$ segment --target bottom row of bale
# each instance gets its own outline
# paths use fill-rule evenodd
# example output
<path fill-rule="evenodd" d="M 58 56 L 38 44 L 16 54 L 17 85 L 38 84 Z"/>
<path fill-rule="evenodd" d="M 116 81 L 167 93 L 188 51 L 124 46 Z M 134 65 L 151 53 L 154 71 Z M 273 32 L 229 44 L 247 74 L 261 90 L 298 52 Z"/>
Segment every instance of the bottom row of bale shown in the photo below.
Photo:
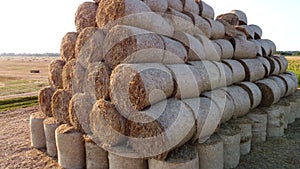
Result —
<path fill-rule="evenodd" d="M 189 142 L 178 148 L 170 152 L 166 160 L 162 161 L 154 159 L 141 159 L 122 157 L 106 151 L 93 142 L 88 136 L 84 136 L 70 125 L 58 123 L 54 118 L 46 118 L 38 112 L 31 115 L 30 119 L 31 139 L 31 145 L 35 148 L 42 149 L 46 149 L 48 155 L 52 157 L 57 157 L 59 165 L 64 168 L 85 168 L 92 169 L 96 168 L 111 169 L 162 169 L 160 168 L 169 169 L 182 169 L 186 168 L 193 169 L 212 169 L 233 168 L 239 165 L 240 156 L 250 153 L 252 143 L 265 142 L 268 137 L 279 137 L 284 135 L 284 131 L 289 125 L 294 122 L 296 118 L 300 118 L 300 111 L 298 108 L 299 100 L 292 97 L 282 99 L 277 103 L 269 107 L 252 109 L 245 117 L 233 119 L 221 125 L 211 137 L 203 143 L 194 144 Z"/>

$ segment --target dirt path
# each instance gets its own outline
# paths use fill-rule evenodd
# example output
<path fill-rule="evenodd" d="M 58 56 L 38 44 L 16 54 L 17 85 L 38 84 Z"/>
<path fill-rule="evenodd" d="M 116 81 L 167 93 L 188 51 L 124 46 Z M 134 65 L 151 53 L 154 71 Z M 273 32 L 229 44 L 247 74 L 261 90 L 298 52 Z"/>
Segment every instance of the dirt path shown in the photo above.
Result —
<path fill-rule="evenodd" d="M 14 169 L 19 168 L 26 169 L 59 168 L 56 159 L 49 158 L 45 153 L 45 150 L 37 150 L 30 147 L 29 124 L 29 120 L 30 114 L 37 111 L 38 107 L 33 107 L 29 108 L 19 109 L 14 111 L 0 112 L 0 169 Z M 250 155 L 242 156 L 238 169 L 278 169 L 276 168 L 285 169 L 300 169 L 300 118 L 296 122 L 289 126 L 284 137 L 268 139 L 266 143 L 255 145 Z"/>

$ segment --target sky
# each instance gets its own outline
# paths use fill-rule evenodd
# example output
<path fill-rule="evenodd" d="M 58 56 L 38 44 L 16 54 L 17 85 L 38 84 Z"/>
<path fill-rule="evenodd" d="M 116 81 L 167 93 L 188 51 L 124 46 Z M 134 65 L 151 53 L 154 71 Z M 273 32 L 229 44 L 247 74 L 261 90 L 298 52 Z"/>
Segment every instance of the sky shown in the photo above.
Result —
<path fill-rule="evenodd" d="M 0 0 L 0 53 L 47 53 L 59 53 L 60 43 L 63 36 L 68 32 L 75 31 L 74 17 L 78 6 L 85 0 L 55 0 L 47 1 L 43 0 L 9 1 Z M 213 7 L 216 16 L 230 11 L 236 9 L 244 11 L 248 18 L 248 24 L 255 24 L 261 27 L 263 31 L 263 38 L 274 41 L 279 51 L 300 50 L 299 39 L 300 41 L 300 0 L 214 0 L 206 0 L 205 2 Z"/>

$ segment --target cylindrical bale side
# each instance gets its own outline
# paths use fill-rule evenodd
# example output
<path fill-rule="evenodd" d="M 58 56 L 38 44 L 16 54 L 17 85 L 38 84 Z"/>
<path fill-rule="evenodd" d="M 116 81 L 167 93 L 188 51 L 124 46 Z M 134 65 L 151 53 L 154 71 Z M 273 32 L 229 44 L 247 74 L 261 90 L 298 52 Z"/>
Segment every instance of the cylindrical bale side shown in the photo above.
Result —
<path fill-rule="evenodd" d="M 284 115 L 284 129 L 287 129 L 288 126 L 290 113 L 291 109 L 291 105 L 289 101 L 290 100 L 288 100 L 285 98 L 281 99 L 277 104 L 277 105 L 282 106 L 283 110 L 283 112 L 282 112 Z"/>
<path fill-rule="evenodd" d="M 153 0 L 143 0 L 145 4 L 149 6 L 150 7 L 152 11 L 156 12 L 160 12 L 163 13 L 167 10 L 168 6 L 168 0 L 159 0 L 161 1 Z"/>
<path fill-rule="evenodd" d="M 78 35 L 78 33 L 76 32 L 69 32 L 65 34 L 61 41 L 60 48 L 60 57 L 66 62 L 74 58 L 75 58 L 75 47 Z"/>
<path fill-rule="evenodd" d="M 183 10 L 183 4 L 181 0 L 168 0 L 168 7 L 176 10 L 177 11 L 182 12 Z"/>
<path fill-rule="evenodd" d="M 51 87 L 47 87 L 42 89 L 39 91 L 38 97 L 38 100 L 41 111 L 44 115 L 48 117 L 52 117 L 53 116 L 51 108 L 52 97 L 55 91 L 55 88 Z"/>
<path fill-rule="evenodd" d="M 62 76 L 63 68 L 66 62 L 64 60 L 60 59 L 55 59 L 57 60 L 54 60 L 50 63 L 49 68 L 49 82 L 52 87 L 59 89 L 63 89 L 63 88 Z"/>
<path fill-rule="evenodd" d="M 73 73 L 75 64 L 76 64 L 76 59 L 72 59 L 70 60 L 64 65 L 62 73 L 62 77 L 63 87 L 65 90 L 72 91 L 73 77 L 74 77 Z"/>
<path fill-rule="evenodd" d="M 234 168 L 238 166 L 240 158 L 240 142 L 241 140 L 240 129 L 227 123 L 228 124 L 223 124 L 219 130 L 218 133 L 221 138 L 223 142 L 224 154 L 223 153 L 224 161 L 224 167 L 225 169 Z"/>
<path fill-rule="evenodd" d="M 287 91 L 286 92 L 287 89 L 286 82 L 281 78 L 277 76 L 269 76 L 270 79 L 274 80 L 277 84 L 280 90 L 281 96 L 282 97 L 284 97 Z"/>
<path fill-rule="evenodd" d="M 86 160 L 86 169 L 109 169 L 108 154 L 108 152 L 103 149 L 89 138 L 87 135 L 85 138 L 85 142 Z"/>
<path fill-rule="evenodd" d="M 242 32 L 246 35 L 247 39 L 254 39 L 254 35 L 255 33 L 254 32 L 249 25 L 240 25 L 235 27 L 237 30 Z"/>
<path fill-rule="evenodd" d="M 236 117 L 240 117 L 246 115 L 249 111 L 251 107 L 251 104 L 250 97 L 246 90 L 245 91 L 242 87 L 236 86 L 230 86 L 225 89 L 226 91 L 233 99 L 235 107 L 235 110 L 233 116 Z"/>
<path fill-rule="evenodd" d="M 253 143 L 264 142 L 266 141 L 267 121 L 267 114 L 263 111 L 259 109 L 254 109 L 250 111 L 248 115 L 247 113 L 247 117 L 253 121 L 252 126 L 252 140 L 251 140 Z"/>
<path fill-rule="evenodd" d="M 87 45 L 92 37 L 96 35 L 94 34 L 101 29 L 94 27 L 87 27 L 83 29 L 79 34 L 76 41 L 75 50 L 75 56 L 76 60 L 78 58 L 82 48 L 84 51 L 86 47 L 85 45 Z M 92 50 L 93 50 L 93 48 L 89 49 Z"/>
<path fill-rule="evenodd" d="M 189 13 L 189 17 L 190 15 L 193 19 L 195 26 L 201 30 L 205 35 L 207 38 L 211 38 L 212 34 L 212 29 L 210 23 L 204 18 L 198 15 L 191 13 Z"/>
<path fill-rule="evenodd" d="M 270 75 L 278 75 L 280 72 L 280 68 L 281 70 L 280 65 L 273 57 L 267 57 L 267 58 L 270 63 L 271 67 L 271 71 Z"/>
<path fill-rule="evenodd" d="M 299 81 L 298 77 L 297 76 L 294 72 L 288 71 L 284 73 L 284 75 L 288 75 L 294 82 L 295 86 L 296 89 L 293 91 L 296 91 L 298 87 Z"/>
<path fill-rule="evenodd" d="M 60 89 L 56 91 L 52 97 L 52 105 L 51 103 L 52 109 L 53 117 L 57 119 L 58 121 L 59 122 L 64 123 L 68 123 L 70 122 L 68 110 L 69 110 L 69 103 L 72 97 L 72 95 L 69 91 L 61 89 Z"/>
<path fill-rule="evenodd" d="M 37 112 L 30 115 L 30 132 L 31 146 L 35 148 L 42 149 L 42 148 L 46 148 L 46 141 L 45 134 L 43 126 L 43 121 L 44 121 L 46 117 L 40 112 Z"/>
<path fill-rule="evenodd" d="M 283 114 L 284 109 L 282 106 L 275 104 L 269 107 L 265 107 L 261 108 L 262 110 L 266 112 L 268 117 L 267 124 L 267 137 L 280 137 L 284 135 L 284 112 Z"/>
<path fill-rule="evenodd" d="M 254 82 L 258 80 L 263 79 L 265 75 L 265 68 L 264 68 L 262 63 L 257 59 L 240 59 L 239 62 L 241 62 L 244 67 L 246 73 L 246 77 L 245 80 L 247 81 Z"/>
<path fill-rule="evenodd" d="M 220 74 L 219 86 L 221 87 L 230 86 L 233 84 L 233 74 L 229 66 L 228 65 L 221 62 L 214 61 L 213 63 L 218 67 Z"/>
<path fill-rule="evenodd" d="M 263 56 L 262 48 L 260 43 L 256 40 L 252 39 L 250 39 L 250 41 L 255 43 L 258 49 L 257 56 Z"/>
<path fill-rule="evenodd" d="M 43 121 L 45 135 L 46 143 L 47 154 L 52 157 L 56 157 L 57 155 L 57 150 L 55 136 L 55 132 L 56 128 L 58 128 L 60 124 L 56 119 L 52 118 L 48 118 Z"/>
<path fill-rule="evenodd" d="M 276 59 L 278 61 L 279 61 L 281 69 L 280 70 L 281 75 L 282 73 L 286 72 L 286 71 L 288 67 L 288 60 L 283 56 L 273 56 L 275 60 Z"/>
<path fill-rule="evenodd" d="M 77 32 L 80 33 L 84 28 L 91 27 L 96 27 L 96 15 L 98 6 L 96 3 L 92 2 L 84 2 L 78 7 L 75 16 L 75 23 Z"/>
<path fill-rule="evenodd" d="M 199 161 L 198 154 L 196 146 L 186 143 L 186 144 L 169 152 L 167 158 L 163 161 L 152 159 L 151 158 L 148 162 L 148 168 L 151 169 L 181 169 L 185 168 L 192 169 L 198 169 L 199 167 Z"/>
<path fill-rule="evenodd" d="M 134 158 L 122 157 L 112 153 L 108 153 L 109 165 L 109 169 L 147 169 L 147 161 L 145 159 L 139 158 Z"/>
<path fill-rule="evenodd" d="M 239 62 L 235 60 L 229 59 L 225 59 L 221 61 L 226 64 L 230 67 L 230 68 L 232 72 L 233 78 L 232 82 L 235 83 L 241 82 L 245 80 L 246 76 L 246 73 L 244 68 L 242 64 Z"/>
<path fill-rule="evenodd" d="M 289 96 L 293 94 L 294 94 L 295 90 L 296 91 L 298 84 L 296 86 L 296 84 L 290 76 L 286 74 L 281 74 L 277 76 L 282 79 L 285 83 L 286 87 L 286 91 L 285 96 Z"/>
<path fill-rule="evenodd" d="M 250 153 L 251 149 L 252 130 L 252 121 L 249 119 L 244 117 L 244 118 L 235 119 L 230 121 L 231 124 L 235 125 L 239 128 L 241 129 L 241 140 L 240 145 L 241 155 L 245 155 Z"/>
<path fill-rule="evenodd" d="M 264 107 L 268 107 L 275 103 L 277 103 L 280 99 L 281 94 L 280 89 L 276 82 L 274 80 L 270 79 L 264 79 L 256 82 L 257 86 L 259 87 L 262 92 L 262 100 L 260 106 Z"/>
<path fill-rule="evenodd" d="M 232 44 L 231 45 L 230 41 L 223 39 L 218 39 L 213 41 L 216 42 L 221 48 L 222 53 L 221 55 L 221 59 L 230 59 L 234 56 L 233 55 L 234 50 Z"/>
<path fill-rule="evenodd" d="M 188 58 L 187 50 L 186 50 L 185 46 L 181 43 L 177 41 L 167 37 L 163 36 L 161 36 L 163 40 L 165 48 L 165 49 L 162 62 L 164 64 L 179 64 L 187 62 Z"/>
<path fill-rule="evenodd" d="M 249 25 L 254 32 L 255 34 L 254 38 L 256 39 L 260 39 L 262 36 L 262 30 L 259 26 L 252 24 Z"/>
<path fill-rule="evenodd" d="M 247 18 L 246 14 L 242 11 L 238 10 L 233 10 L 229 12 L 235 14 L 238 16 L 239 21 L 239 25 L 247 25 Z"/>
<path fill-rule="evenodd" d="M 222 169 L 224 168 L 223 149 L 223 143 L 221 138 L 217 134 L 213 134 L 206 142 L 199 144 L 198 145 L 199 163 L 199 167 L 202 169 Z"/>
<path fill-rule="evenodd" d="M 258 48 L 255 42 L 250 41 L 243 37 L 241 37 L 239 36 L 232 39 L 231 42 L 235 50 L 234 49 L 234 54 L 233 58 L 236 59 L 244 59 L 249 58 L 247 59 L 253 58 L 257 58 Z"/>
<path fill-rule="evenodd" d="M 250 82 L 242 82 L 238 84 L 237 85 L 241 87 L 245 90 L 246 90 L 250 97 L 251 107 L 251 109 L 253 109 L 257 107 L 261 102 L 262 98 L 262 93 L 258 86 L 254 83 Z"/>
<path fill-rule="evenodd" d="M 207 19 L 211 26 L 212 33 L 211 38 L 212 39 L 220 39 L 224 38 L 225 34 L 225 28 L 224 26 L 220 21 L 211 19 Z"/>
<path fill-rule="evenodd" d="M 215 49 L 214 45 L 212 41 L 213 40 L 208 39 L 205 35 L 198 34 L 194 36 L 202 43 L 202 44 L 204 48 L 205 56 L 206 56 L 205 58 L 206 60 L 215 61 L 220 61 L 221 57 Z"/>
<path fill-rule="evenodd" d="M 234 28 L 234 26 L 239 25 L 239 19 L 237 15 L 233 13 L 227 13 L 219 15 L 215 18 L 218 20 L 222 20 L 226 22 Z"/>
<path fill-rule="evenodd" d="M 265 76 L 263 77 L 267 77 L 271 74 L 272 70 L 271 69 L 271 65 L 268 59 L 264 57 L 259 56 L 259 57 L 256 58 L 263 64 L 263 65 L 265 69 Z"/>
<path fill-rule="evenodd" d="M 202 7 L 200 11 L 200 15 L 205 18 L 212 19 L 214 19 L 215 13 L 214 14 L 214 9 L 209 5 L 203 1 L 200 1 Z"/>
<path fill-rule="evenodd" d="M 86 165 L 85 157 L 85 153 L 84 140 L 81 133 L 75 130 L 73 127 L 66 124 L 63 124 L 58 127 L 55 131 L 55 135 L 57 148 L 58 158 L 58 163 L 61 167 L 66 168 L 84 168 Z"/>
<path fill-rule="evenodd" d="M 188 12 L 192 13 L 199 14 L 200 11 L 199 6 L 194 0 L 186 0 L 182 1 L 183 3 L 183 12 Z"/>
<path fill-rule="evenodd" d="M 288 120 L 288 124 L 291 124 L 295 122 L 297 112 L 300 110 L 297 109 L 298 107 L 297 103 L 298 104 L 297 100 L 294 96 L 290 96 L 288 97 L 287 98 L 288 102 L 289 100 L 290 106 L 291 106 Z"/>
<path fill-rule="evenodd" d="M 222 56 L 222 51 L 221 46 L 219 46 L 216 42 L 212 41 L 212 42 L 217 53 L 221 58 Z"/>

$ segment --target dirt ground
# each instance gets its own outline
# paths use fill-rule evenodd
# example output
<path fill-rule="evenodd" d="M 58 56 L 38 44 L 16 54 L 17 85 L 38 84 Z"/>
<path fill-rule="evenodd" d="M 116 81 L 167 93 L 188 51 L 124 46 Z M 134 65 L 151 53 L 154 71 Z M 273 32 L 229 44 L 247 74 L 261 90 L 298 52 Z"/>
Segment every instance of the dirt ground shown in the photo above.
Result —
<path fill-rule="evenodd" d="M 34 169 L 51 168 L 59 168 L 59 167 L 55 159 L 50 158 L 46 155 L 45 150 L 38 150 L 30 147 L 29 124 L 29 120 L 30 114 L 37 111 L 38 107 L 32 107 L 30 108 L 25 108 L 12 111 L 0 112 L 0 164 L 0 169 L 14 169 L 19 168 L 26 169 L 30 168 Z M 266 143 L 260 144 L 256 144 L 253 148 L 251 154 L 241 157 L 240 164 L 237 168 L 241 169 L 300 169 L 300 118 L 295 123 L 291 124 L 287 130 L 285 136 L 280 138 L 270 138 Z"/>

